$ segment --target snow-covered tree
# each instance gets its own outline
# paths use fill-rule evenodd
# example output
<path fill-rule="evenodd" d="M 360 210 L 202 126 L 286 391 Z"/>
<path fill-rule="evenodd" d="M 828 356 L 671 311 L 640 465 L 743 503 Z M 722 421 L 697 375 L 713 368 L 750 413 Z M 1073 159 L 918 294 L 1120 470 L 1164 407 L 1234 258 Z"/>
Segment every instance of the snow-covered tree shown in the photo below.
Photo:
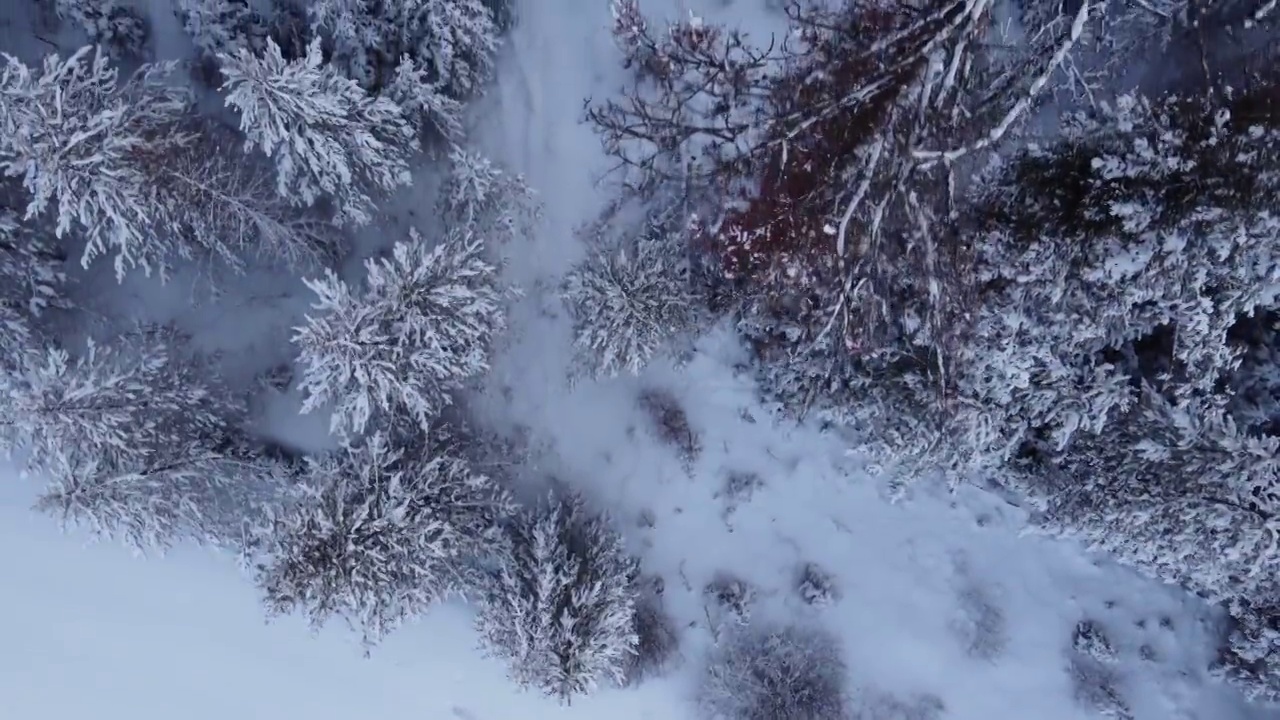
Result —
<path fill-rule="evenodd" d="M 138 551 L 163 550 L 182 540 L 235 546 L 241 542 L 247 522 L 260 515 L 273 498 L 283 493 L 288 475 L 286 466 L 278 461 L 245 453 L 229 441 L 221 427 L 217 432 L 186 436 L 174 442 L 150 448 L 148 453 L 109 459 L 69 446 L 51 457 L 40 473 L 49 481 L 37 503 L 38 509 L 56 516 L 65 527 L 87 530 L 95 537 L 117 539 Z"/>
<path fill-rule="evenodd" d="M 446 94 L 441 83 L 433 79 L 430 71 L 416 62 L 412 57 L 407 55 L 402 57 L 393 74 L 382 93 L 400 106 L 407 117 L 414 118 L 419 131 L 431 137 L 448 141 L 458 140 L 463 134 L 462 117 L 463 107 L 462 103 Z"/>
<path fill-rule="evenodd" d="M 344 282 L 334 272 L 306 283 L 319 297 L 314 314 L 293 335 L 303 369 L 299 386 L 305 395 L 303 413 L 332 404 L 331 430 L 344 435 L 361 434 L 373 415 L 403 413 L 424 429 L 451 400 L 450 393 L 489 368 L 490 341 L 505 325 L 504 291 L 497 285 L 496 269 L 482 258 L 482 239 L 465 232 L 450 232 L 433 247 L 411 229 L 409 242 L 397 243 L 388 259 L 366 261 L 367 275 L 363 291 Z"/>
<path fill-rule="evenodd" d="M 258 578 L 268 609 L 275 614 L 301 610 L 316 628 L 338 615 L 362 631 L 366 643 L 375 643 L 402 622 L 451 594 L 473 591 L 479 579 L 476 562 L 500 550 L 502 538 L 499 523 L 514 510 L 509 497 L 492 479 L 477 473 L 462 460 L 421 447 L 398 447 L 378 432 L 359 445 L 308 460 L 296 500 L 280 509 L 254 535 L 253 549 L 257 556 Z"/>
<path fill-rule="evenodd" d="M 213 255 L 237 267 L 246 251 L 296 261 L 305 256 L 332 254 L 333 233 L 280 199 L 267 181 L 269 168 L 237 158 L 229 150 L 229 133 L 211 123 L 198 121 L 191 112 L 191 93 L 173 84 L 174 63 L 147 65 L 122 85 L 104 55 L 86 47 L 64 61 L 50 55 L 38 73 L 9 57 L 0 78 L 0 123 L 7 131 L 0 139 L 0 167 L 10 176 L 19 176 L 30 195 L 25 214 L 32 219 L 53 205 L 57 235 L 82 234 L 87 241 L 81 263 L 87 265 L 103 255 L 113 255 L 118 276 L 135 267 L 162 273 L 173 259 Z"/>
<path fill-rule="evenodd" d="M 112 252 L 119 275 L 134 267 L 155 269 L 166 252 L 167 239 L 154 234 L 153 180 L 145 167 L 190 139 L 176 127 L 190 108 L 190 94 L 166 81 L 174 64 L 147 65 L 121 86 L 105 55 L 87 46 L 66 59 L 50 55 L 37 72 L 8 55 L 0 76 L 0 167 L 9 176 L 20 177 L 31 197 L 26 214 L 32 218 L 53 204 L 56 215 L 56 233 L 61 237 L 74 229 L 87 237 L 83 263 Z"/>
<path fill-rule="evenodd" d="M 1127 97 L 1066 118 L 1062 140 L 1017 154 L 1008 166 L 996 168 L 974 210 L 982 302 L 953 365 L 957 398 L 947 438 L 971 451 L 1019 463 L 1018 483 L 1040 504 L 1044 530 L 1081 539 L 1156 577 L 1191 588 L 1236 613 L 1240 607 L 1276 607 L 1277 513 L 1280 508 L 1280 442 L 1273 425 L 1270 327 L 1280 296 L 1280 222 L 1272 211 L 1280 197 L 1280 133 L 1269 98 L 1275 83 L 1255 77 L 1241 91 L 1223 87 L 1209 97 Z M 1231 656 L 1243 659 L 1228 676 L 1255 679 L 1280 676 L 1269 668 L 1275 643 L 1267 633 L 1237 632 L 1232 638 Z M 1270 621 L 1244 617 L 1241 626 L 1258 628 Z"/>
<path fill-rule="evenodd" d="M 138 56 L 143 54 L 150 36 L 149 25 L 143 16 L 132 6 L 120 0 L 56 0 L 55 8 L 59 16 L 77 23 L 87 34 L 90 42 L 110 49 L 114 55 Z"/>
<path fill-rule="evenodd" d="M 565 702 L 593 691 L 601 681 L 625 682 L 625 672 L 639 642 L 634 624 L 637 564 L 626 553 L 621 537 L 609 525 L 608 518 L 590 513 L 579 495 L 551 499 L 550 506 L 511 524 L 512 551 L 499 570 L 492 590 L 483 603 L 476 623 L 488 652 L 508 662 L 510 677 L 523 687 L 534 687 Z"/>
<path fill-rule="evenodd" d="M 0 368 L 6 369 L 26 351 L 32 348 L 36 338 L 31 323 L 52 307 L 64 306 L 67 302 L 61 293 L 65 255 L 39 231 L 26 225 L 12 212 L 0 209 L 0 347 L 4 347 L 4 354 L 0 358 Z"/>
<path fill-rule="evenodd" d="M 403 58 L 408 58 L 429 74 L 427 79 L 451 97 L 461 98 L 475 93 L 492 73 L 499 32 L 486 0 L 316 0 L 308 6 L 308 14 L 318 32 L 332 43 L 334 60 L 352 78 L 371 91 L 380 91 L 389 84 Z"/>
<path fill-rule="evenodd" d="M 588 228 L 585 238 L 589 245 L 587 258 L 571 269 L 564 281 L 562 296 L 574 320 L 576 350 L 584 370 L 595 376 L 615 376 L 623 372 L 637 374 L 676 337 L 687 334 L 696 328 L 701 303 L 692 286 L 688 270 L 688 250 L 684 245 L 684 233 L 668 221 L 645 222 L 636 235 L 612 236 L 599 226 Z"/>
<path fill-rule="evenodd" d="M 61 456 L 74 451 L 87 462 L 105 467 L 135 466 L 161 449 L 185 446 L 192 438 L 216 436 L 225 431 L 227 420 L 240 414 L 237 406 L 214 392 L 200 371 L 200 365 L 184 358 L 175 334 L 165 329 L 145 329 L 120 336 L 105 345 L 90 341 L 79 355 L 52 345 L 23 354 L 17 371 L 0 379 L 7 401 L 0 410 L 0 441 L 5 452 L 23 451 L 32 471 L 42 471 Z"/>
<path fill-rule="evenodd" d="M 333 201 L 340 220 L 359 225 L 369 222 L 374 208 L 373 192 L 388 192 L 411 182 L 407 159 L 418 146 L 414 131 L 398 104 L 387 98 L 370 96 L 355 82 L 339 75 L 331 65 L 325 63 L 319 39 L 312 42 L 304 58 L 287 62 L 276 44 L 269 38 L 265 52 L 258 56 L 246 49 L 221 56 L 226 104 L 240 112 L 240 127 L 246 136 L 246 151 L 257 148 L 276 160 L 279 195 L 309 206 L 326 196 Z"/>
<path fill-rule="evenodd" d="M 276 192 L 274 175 L 268 165 L 243 156 L 232 133 L 213 123 L 192 121 L 190 140 L 177 148 L 153 172 L 160 184 L 151 195 L 166 227 L 184 240 L 177 252 L 189 256 L 188 247 L 208 250 L 235 268 L 241 267 L 246 255 L 269 262 L 282 262 L 293 268 L 333 267 L 345 253 L 340 230 L 310 209 L 297 207 Z"/>
<path fill-rule="evenodd" d="M 449 173 L 440 194 L 439 213 L 447 227 L 466 230 L 485 237 L 492 246 L 500 246 L 511 241 L 528 237 L 541 216 L 542 206 L 534 190 L 528 186 L 522 175 L 509 173 L 480 153 L 454 146 L 449 153 Z"/>
<path fill-rule="evenodd" d="M 838 641 L 826 633 L 796 626 L 747 628 L 731 633 L 714 651 L 708 663 L 700 691 L 700 703 L 709 716 L 726 720 L 843 720 L 850 717 L 851 707 L 846 689 L 846 664 Z"/>
<path fill-rule="evenodd" d="M 251 7 L 249 0 L 175 0 L 174 12 L 197 49 L 207 56 L 215 57 L 245 49 L 260 53 L 264 48 L 268 31 L 265 19 Z"/>

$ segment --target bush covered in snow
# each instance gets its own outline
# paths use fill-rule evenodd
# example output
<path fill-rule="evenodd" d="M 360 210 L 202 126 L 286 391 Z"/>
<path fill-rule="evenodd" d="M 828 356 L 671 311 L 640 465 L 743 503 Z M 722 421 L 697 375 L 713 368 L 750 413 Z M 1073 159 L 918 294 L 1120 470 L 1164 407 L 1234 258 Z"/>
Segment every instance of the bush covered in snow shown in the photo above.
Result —
<path fill-rule="evenodd" d="M 817 607 L 823 607 L 837 601 L 841 595 L 835 576 L 815 563 L 808 562 L 801 565 L 795 590 L 806 604 Z"/>
<path fill-rule="evenodd" d="M 660 675 L 671 665 L 679 651 L 680 635 L 674 619 L 668 614 L 663 601 L 664 582 L 661 577 L 642 576 L 635 581 L 636 592 L 634 625 L 637 641 L 634 655 L 630 656 L 625 672 L 625 683 L 629 686 L 637 684 L 648 678 Z"/>
<path fill-rule="evenodd" d="M 532 687 L 567 702 L 576 696 L 592 692 L 603 680 L 622 684 L 638 645 L 635 613 L 637 568 L 607 518 L 590 512 L 579 495 L 561 497 L 510 524 L 512 553 L 499 569 L 491 594 L 483 600 L 477 624 L 488 652 L 507 661 L 511 678 L 523 687 Z"/>
<path fill-rule="evenodd" d="M 832 637 L 819 631 L 794 626 L 746 628 L 732 633 L 715 648 L 709 660 L 700 689 L 700 705 L 709 716 L 718 720 L 848 720 L 851 700 L 846 690 L 846 666 L 839 643 Z"/>
<path fill-rule="evenodd" d="M 403 446 L 376 432 L 359 445 L 310 459 L 292 500 L 275 511 L 268 522 L 256 529 L 251 549 L 267 607 L 274 615 L 299 610 L 317 627 L 337 615 L 360 629 L 367 644 L 377 642 L 401 622 L 425 610 L 448 595 L 475 591 L 482 582 L 476 562 L 500 551 L 502 536 L 499 524 L 514 510 L 509 497 L 494 481 L 473 471 L 465 461 L 435 451 L 426 444 Z"/>
<path fill-rule="evenodd" d="M 720 627 L 725 624 L 745 625 L 749 623 L 758 591 L 752 584 L 736 576 L 726 572 L 719 572 L 703 587 L 703 601 L 708 617 L 713 624 L 712 631 L 718 633 Z"/>
<path fill-rule="evenodd" d="M 701 454 L 702 442 L 700 434 L 690 426 L 687 414 L 677 398 L 668 391 L 654 388 L 643 390 L 639 399 L 640 408 L 646 415 L 652 430 L 658 440 L 676 450 L 683 465 L 689 470 Z"/>
<path fill-rule="evenodd" d="M 466 231 L 451 232 L 433 247 L 411 229 L 409 242 L 397 243 L 389 259 L 366 261 L 367 276 L 363 290 L 352 287 L 329 270 L 323 278 L 305 281 L 318 296 L 316 311 L 294 335 L 303 368 L 299 386 L 305 394 L 303 413 L 333 405 L 331 430 L 344 435 L 361 434 L 373 417 L 403 413 L 424 429 L 451 400 L 450 393 L 488 368 L 489 342 L 506 325 L 503 292 L 497 285 L 496 269 L 481 258 L 482 240 Z"/>

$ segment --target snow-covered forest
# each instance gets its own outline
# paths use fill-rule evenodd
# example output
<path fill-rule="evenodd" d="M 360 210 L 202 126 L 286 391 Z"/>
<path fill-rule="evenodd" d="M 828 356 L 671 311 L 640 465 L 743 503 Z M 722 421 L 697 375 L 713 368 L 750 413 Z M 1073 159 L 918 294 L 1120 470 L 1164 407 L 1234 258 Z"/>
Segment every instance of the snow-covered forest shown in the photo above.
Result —
<path fill-rule="evenodd" d="M 23 718 L 427 717 L 712 720 L 1250 720 L 1280 717 L 1280 41 L 1277 0 L 8 0 L 0 17 L 0 472 L 0 697 Z"/>

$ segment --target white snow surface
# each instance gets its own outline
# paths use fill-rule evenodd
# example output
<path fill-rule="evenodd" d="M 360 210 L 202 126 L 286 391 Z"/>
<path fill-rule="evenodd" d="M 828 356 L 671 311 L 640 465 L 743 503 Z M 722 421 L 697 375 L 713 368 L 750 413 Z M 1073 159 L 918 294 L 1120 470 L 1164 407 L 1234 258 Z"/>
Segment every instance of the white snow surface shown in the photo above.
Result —
<path fill-rule="evenodd" d="M 552 478 L 578 488 L 614 516 L 647 571 L 664 577 L 666 605 L 681 631 L 681 657 L 668 675 L 629 689 L 609 689 L 565 707 L 513 687 L 500 664 L 479 654 L 469 607 L 450 603 L 397 633 L 365 658 L 355 636 L 337 625 L 313 635 L 297 617 L 265 623 L 256 594 L 230 557 L 183 547 L 162 558 L 138 559 L 115 545 L 93 545 L 29 510 L 35 483 L 15 477 L 0 486 L 0 717 L 18 720 L 169 720 L 415 718 L 434 720 L 695 720 L 695 691 L 710 633 L 700 590 L 718 571 L 727 571 L 759 587 L 755 617 L 821 625 L 842 641 L 855 697 L 936 695 L 950 720 L 1084 720 L 1100 716 L 1076 702 L 1067 665 L 1075 623 L 1088 618 L 1103 627 L 1115 645 L 1117 686 L 1138 720 L 1249 720 L 1280 716 L 1254 707 L 1206 679 L 1218 617 L 1195 599 L 1059 543 L 1023 535 L 1025 512 L 976 487 L 952 493 L 923 484 L 898 504 L 886 501 L 882 480 L 849 455 L 836 435 L 776 422 L 758 405 L 750 378 L 735 370 L 747 357 L 723 327 L 703 338 L 688 363 L 659 362 L 639 378 L 568 384 L 570 327 L 554 291 L 567 267 L 582 254 L 573 229 L 593 216 L 607 193 L 594 182 L 607 164 L 590 129 L 580 124 L 583 97 L 614 92 L 620 83 L 606 0 L 519 0 L 519 21 L 507 43 L 497 85 L 478 109 L 484 147 L 539 188 L 547 209 L 540 234 L 507 248 L 509 276 L 526 291 L 510 318 L 513 329 L 485 389 L 471 400 L 480 417 L 527 449 L 519 475 L 533 485 Z M 267 365 L 282 360 L 279 342 L 308 301 L 295 281 L 267 286 L 260 301 L 189 313 L 191 327 L 210 345 Z M 688 466 L 654 436 L 636 400 L 649 387 L 671 392 L 683 405 L 704 449 Z M 766 0 L 646 0 L 648 12 L 674 19 L 701 1 L 705 17 L 768 33 L 780 20 Z M 266 410 L 279 435 L 303 446 L 324 446 L 325 418 L 293 416 L 287 394 Z M 799 565 L 814 561 L 835 576 L 840 598 L 822 609 L 803 605 L 795 589 Z M 171 289 L 104 302 L 103 309 L 171 303 L 150 313 L 183 319 L 181 293 Z M 764 485 L 731 510 L 720 493 L 729 472 L 756 472 Z"/>

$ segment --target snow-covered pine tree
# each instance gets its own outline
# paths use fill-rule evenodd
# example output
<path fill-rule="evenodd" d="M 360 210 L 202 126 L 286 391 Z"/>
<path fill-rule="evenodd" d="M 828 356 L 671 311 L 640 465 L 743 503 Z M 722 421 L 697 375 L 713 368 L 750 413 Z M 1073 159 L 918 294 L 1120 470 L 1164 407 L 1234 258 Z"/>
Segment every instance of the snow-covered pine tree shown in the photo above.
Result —
<path fill-rule="evenodd" d="M 86 530 L 95 537 L 117 539 L 136 551 L 165 550 L 180 540 L 234 546 L 241 544 L 248 525 L 288 491 L 289 468 L 280 461 L 245 451 L 230 439 L 230 426 L 186 428 L 186 433 L 172 427 L 167 432 L 177 440 L 150 448 L 147 453 L 115 457 L 97 456 L 70 446 L 50 457 L 40 472 L 48 482 L 35 507 L 57 517 L 65 527 Z"/>
<path fill-rule="evenodd" d="M 174 149 L 161 165 L 154 165 L 154 174 L 160 184 L 152 193 L 167 227 L 186 240 L 181 248 L 196 247 L 211 251 L 234 268 L 240 268 L 246 255 L 265 262 L 281 262 L 292 268 L 334 267 L 345 253 L 340 229 L 307 208 L 299 208 L 276 192 L 274 173 L 267 161 L 243 156 L 234 133 L 216 123 L 194 120 L 188 125 L 192 131 L 189 141 Z"/>
<path fill-rule="evenodd" d="M 493 589 L 482 603 L 476 624 L 489 653 L 508 662 L 510 676 L 523 687 L 534 687 L 565 702 L 593 691 L 601 681 L 624 682 L 626 668 L 639 643 L 634 624 L 637 566 L 626 553 L 622 539 L 610 526 L 607 518 L 590 512 L 579 495 L 551 499 L 549 506 L 511 523 L 512 551 L 498 572 Z"/>
<path fill-rule="evenodd" d="M 38 230 L 27 226 L 12 212 L 0 209 L 0 346 L 4 349 L 0 356 L 0 372 L 12 372 L 26 351 L 35 349 L 36 335 L 31 323 L 47 309 L 67 304 L 61 293 L 66 255 Z"/>
<path fill-rule="evenodd" d="M 440 195 L 439 212 L 447 227 L 467 230 L 485 238 L 491 246 L 497 247 L 516 239 L 527 238 L 541 215 L 542 206 L 534 190 L 527 185 L 522 175 L 509 173 L 480 153 L 454 146 L 449 153 L 449 172 Z"/>
<path fill-rule="evenodd" d="M 308 14 L 318 33 L 332 43 L 334 60 L 347 75 L 372 92 L 379 92 L 390 83 L 402 59 L 407 57 L 428 74 L 428 80 L 450 97 L 458 99 L 474 94 L 492 73 L 499 32 L 486 0 L 316 0 L 308 6 Z"/>
<path fill-rule="evenodd" d="M 64 61 L 50 55 L 38 73 L 9 56 L 0 79 L 0 126 L 8 131 L 0 137 L 0 167 L 10 176 L 20 176 L 30 196 L 25 212 L 30 219 L 54 205 L 56 234 L 82 233 L 87 241 L 81 261 L 85 266 L 103 255 L 113 255 L 118 276 L 135 267 L 162 273 L 173 259 L 213 255 L 237 267 L 246 251 L 297 262 L 303 258 L 334 254 L 334 232 L 280 199 L 267 181 L 270 168 L 228 154 L 229 132 L 192 115 L 190 93 L 173 83 L 174 63 L 145 66 L 122 85 L 104 55 L 86 47 Z"/>
<path fill-rule="evenodd" d="M 249 0 L 175 0 L 174 12 L 197 49 L 206 56 L 215 57 L 245 49 L 258 53 L 264 49 L 268 30 L 265 19 L 251 7 Z"/>
<path fill-rule="evenodd" d="M 105 54 L 86 46 L 65 60 L 50 54 L 37 72 L 6 54 L 0 84 L 0 168 L 10 177 L 20 177 L 31 197 L 25 212 L 31 218 L 53 204 L 56 214 L 56 233 L 61 237 L 74 229 L 84 233 L 87 242 L 82 262 L 86 265 L 101 255 L 113 253 L 118 275 L 135 266 L 149 271 L 160 267 L 173 241 L 154 232 L 156 208 L 150 196 L 155 187 L 145 168 L 146 160 L 162 157 L 190 139 L 176 128 L 189 109 L 190 94 L 166 81 L 174 64 L 147 65 L 121 86 Z"/>
<path fill-rule="evenodd" d="M 1271 423 L 1267 333 L 1255 325 L 1275 312 L 1280 296 L 1280 223 L 1271 211 L 1280 200 L 1280 129 L 1273 107 L 1274 80 L 1258 77 L 1241 89 L 1222 88 L 1208 97 L 1119 98 L 1116 104 L 1068 117 L 1061 141 L 1022 153 L 988 185 L 988 201 L 976 206 L 982 304 L 954 366 L 958 403 L 950 438 L 979 453 L 1024 460 L 1023 487 L 1044 506 L 1043 525 L 1050 532 L 1077 537 L 1156 577 L 1182 585 L 1233 608 L 1277 607 L 1280 596 L 1271 579 L 1280 561 L 1275 541 L 1280 528 L 1280 442 Z M 1233 636 L 1231 652 L 1248 671 L 1228 674 L 1263 684 L 1280 673 L 1264 665 L 1274 657 L 1273 635 L 1241 632 Z M 1240 618 L 1242 627 L 1263 627 L 1272 619 Z M 1250 693 L 1280 695 L 1280 688 L 1254 687 Z"/>
<path fill-rule="evenodd" d="M 321 278 L 305 282 L 320 297 L 305 325 L 297 328 L 293 339 L 300 353 L 304 413 L 332 404 L 331 431 L 346 436 L 361 434 L 374 415 L 402 413 L 424 429 L 451 400 L 450 393 L 489 368 L 490 341 L 505 325 L 504 293 L 497 284 L 496 269 L 482 258 L 483 241 L 468 232 L 452 231 L 433 247 L 411 229 L 409 242 L 397 243 L 388 259 L 366 261 L 367 276 L 362 290 L 351 287 L 330 270 Z"/>
<path fill-rule="evenodd" d="M 150 28 L 145 18 L 132 6 L 120 0 L 56 0 L 55 8 L 59 17 L 76 22 L 87 34 L 89 42 L 108 48 L 115 55 L 134 57 L 143 55 L 150 37 Z"/>
<path fill-rule="evenodd" d="M 226 104 L 240 112 L 240 129 L 246 134 L 246 152 L 257 148 L 276 160 L 279 195 L 308 206 L 327 195 L 334 203 L 339 220 L 359 225 L 369 222 L 375 205 L 371 192 L 388 192 L 412 182 L 407 159 L 418 146 L 414 131 L 400 107 L 389 98 L 369 96 L 359 84 L 338 74 L 324 59 L 319 38 L 308 47 L 306 57 L 287 62 L 274 40 L 269 39 L 264 54 L 256 55 L 246 49 L 221 56 Z"/>
<path fill-rule="evenodd" d="M 89 340 L 82 353 L 73 354 L 52 344 L 23 354 L 18 372 L 0 378 L 7 402 L 0 409 L 0 446 L 6 453 L 23 452 L 30 470 L 39 473 L 70 451 L 103 467 L 132 466 L 163 448 L 180 447 L 195 437 L 215 437 L 224 432 L 229 418 L 240 416 L 240 407 L 213 391 L 199 364 L 184 357 L 177 335 L 168 329 L 143 328 L 101 344 Z"/>
<path fill-rule="evenodd" d="M 1224 102 L 1173 97 L 1152 101 L 1125 95 L 1114 106 L 1068 118 L 1064 138 L 1057 146 L 1029 151 L 989 192 L 995 202 L 981 206 L 987 227 L 979 243 L 981 276 L 986 288 L 970 341 L 957 368 L 976 445 L 985 450 L 1017 450 L 1030 441 L 1049 453 L 1061 452 L 1079 432 L 1097 433 L 1136 402 L 1136 382 L 1144 379 L 1170 400 L 1214 395 L 1240 362 L 1229 333 L 1243 319 L 1276 306 L 1280 293 L 1280 253 L 1274 249 L 1280 226 L 1268 209 L 1280 196 L 1280 128 L 1249 116 L 1249 98 Z"/>
<path fill-rule="evenodd" d="M 596 377 L 612 377 L 622 373 L 637 374 L 675 338 L 695 330 L 702 304 L 692 286 L 688 270 L 688 251 L 685 234 L 677 222 L 669 217 L 647 220 L 635 234 L 610 233 L 605 222 L 593 224 L 583 233 L 588 255 L 567 274 L 561 294 L 574 321 L 576 351 L 582 371 Z"/>
<path fill-rule="evenodd" d="M 377 432 L 358 445 L 307 461 L 296 500 L 286 505 L 254 533 L 251 551 L 256 557 L 258 581 L 271 614 L 301 610 L 316 628 L 338 615 L 359 629 L 369 645 L 377 642 L 400 623 L 453 593 L 469 593 L 481 580 L 475 562 L 501 550 L 502 534 L 499 524 L 515 510 L 510 498 L 493 480 L 474 471 L 465 461 L 424 447 L 399 447 Z"/>

